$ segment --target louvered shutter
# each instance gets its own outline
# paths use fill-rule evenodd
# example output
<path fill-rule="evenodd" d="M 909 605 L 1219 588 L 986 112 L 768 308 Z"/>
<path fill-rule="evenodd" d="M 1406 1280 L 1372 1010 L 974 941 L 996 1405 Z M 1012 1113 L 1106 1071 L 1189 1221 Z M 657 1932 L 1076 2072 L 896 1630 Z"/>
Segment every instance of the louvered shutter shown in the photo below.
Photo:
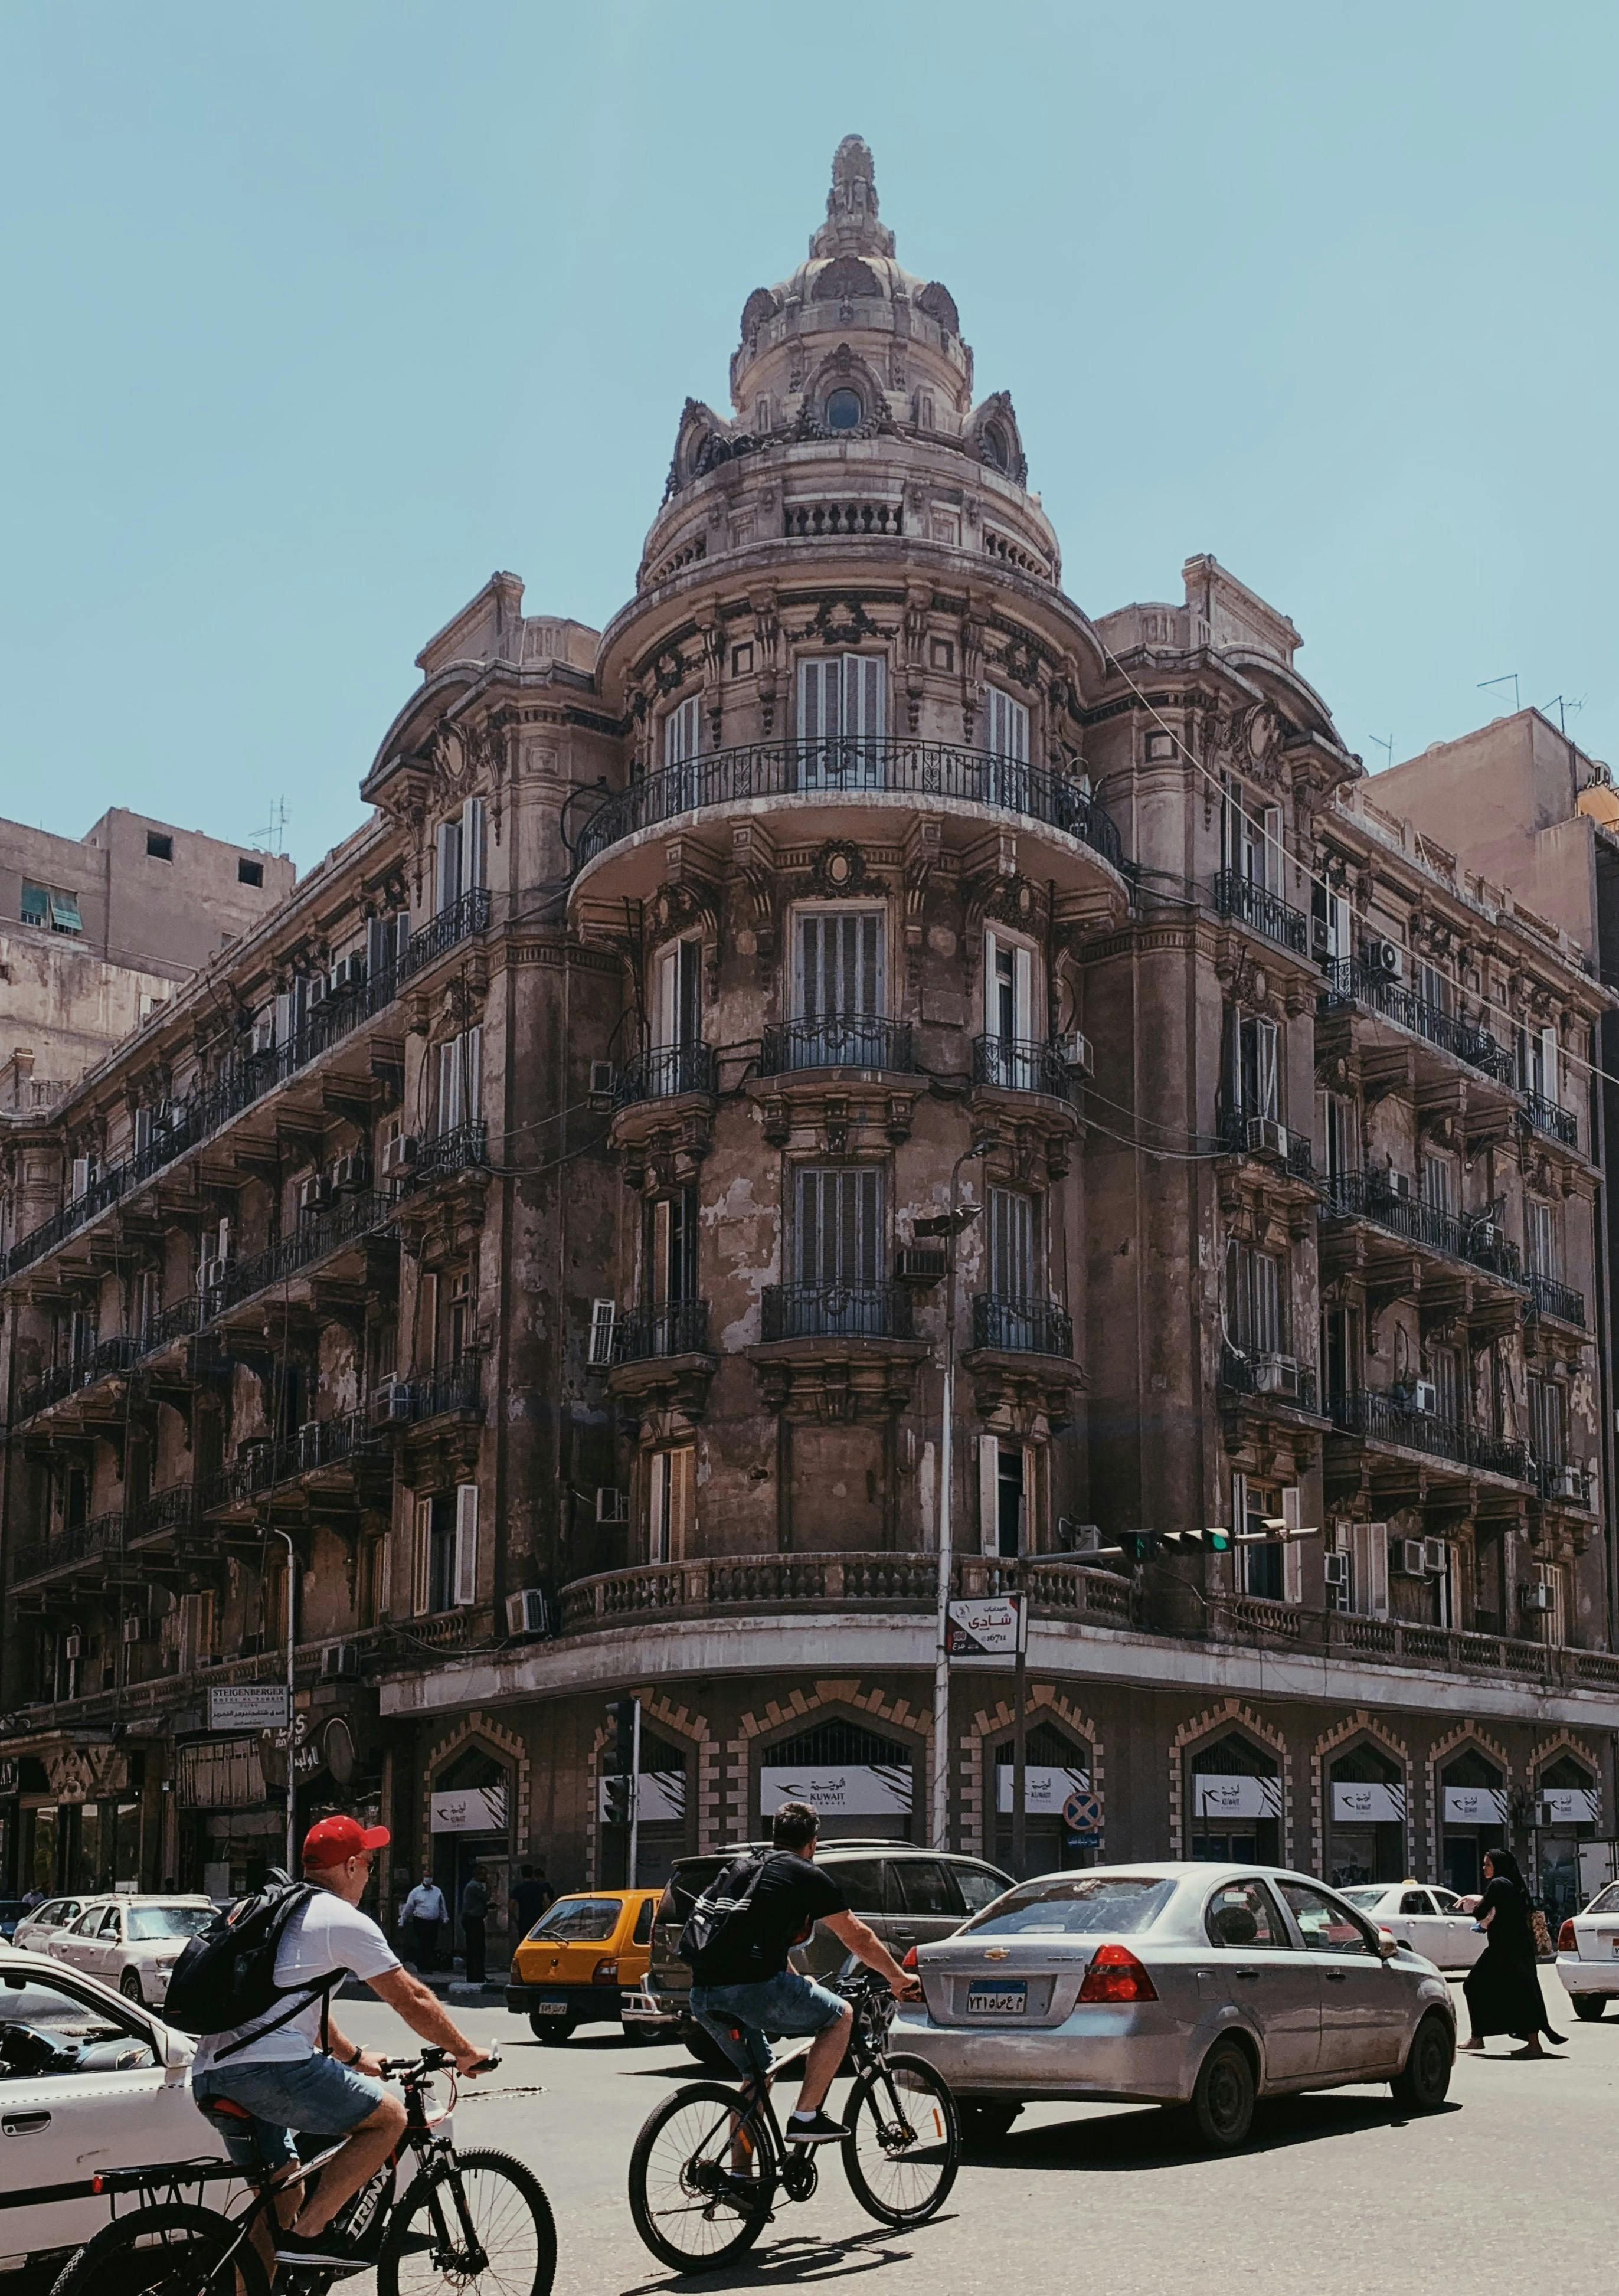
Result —
<path fill-rule="evenodd" d="M 485 807 L 481 798 L 474 796 L 465 800 L 461 815 L 457 895 L 463 894 L 484 885 L 487 881 L 485 864 Z"/>
<path fill-rule="evenodd" d="M 1259 1088 L 1259 1104 L 1255 1113 L 1265 1118 L 1276 1119 L 1279 1112 L 1278 1092 L 1278 1035 L 1277 1023 L 1262 1019 L 1256 1022 Z"/>
<path fill-rule="evenodd" d="M 416 1499 L 415 1510 L 414 1546 L 412 1560 L 412 1607 L 415 1616 L 426 1614 L 429 1602 L 432 1526 L 432 1502 L 429 1496 Z"/>
<path fill-rule="evenodd" d="M 990 750 L 999 759 L 1011 764 L 1027 765 L 1030 750 L 1030 718 L 1027 707 L 1000 688 L 991 685 L 988 688 Z"/>
<path fill-rule="evenodd" d="M 1234 1539 L 1243 1538 L 1248 1529 L 1247 1509 L 1247 1486 L 1245 1474 L 1234 1471 L 1232 1477 L 1232 1527 Z"/>
<path fill-rule="evenodd" d="M 462 1081 L 463 1090 L 462 1121 L 476 1121 L 481 1112 L 481 1026 L 478 1025 L 467 1029 L 463 1038 Z"/>
<path fill-rule="evenodd" d="M 979 1502 L 982 1552 L 988 1554 L 999 1554 L 999 1440 L 994 1435 L 983 1434 L 978 1438 Z"/>
<path fill-rule="evenodd" d="M 880 656 L 845 655 L 842 663 L 842 704 L 843 729 L 850 768 L 861 786 L 876 786 L 880 777 L 880 759 L 885 730 L 885 664 Z"/>
<path fill-rule="evenodd" d="M 659 1049 L 670 1048 L 678 1044 L 678 984 L 680 944 L 676 942 L 661 952 L 658 961 L 654 1021 L 654 1044 Z"/>
<path fill-rule="evenodd" d="M 466 1483 L 456 1487 L 456 1549 L 454 1562 L 454 1601 L 456 1607 L 471 1606 L 477 1596 L 479 1492 L 477 1484 Z"/>
<path fill-rule="evenodd" d="M 1044 1035 L 1044 1030 L 1035 1030 L 1032 1019 L 1032 955 L 1027 947 L 1017 945 L 1015 950 L 1015 1033 L 1019 1040 L 1031 1041 Z"/>
<path fill-rule="evenodd" d="M 653 1454 L 649 1464 L 650 1476 L 648 1526 L 648 1562 L 655 1565 L 664 1563 L 669 1558 L 669 1504 L 670 1456 L 666 1451 Z"/>
<path fill-rule="evenodd" d="M 462 826 L 459 817 L 440 823 L 437 832 L 437 864 L 435 874 L 436 911 L 440 913 L 453 906 L 459 897 L 462 864 L 461 854 Z"/>
<path fill-rule="evenodd" d="M 1385 1522 L 1375 1522 L 1368 1525 L 1368 1588 L 1370 1615 L 1379 1618 L 1387 1618 L 1389 1611 L 1388 1570 L 1388 1525 Z"/>
<path fill-rule="evenodd" d="M 694 1505 L 694 1447 L 686 1446 L 676 1450 L 671 1458 L 670 1525 L 670 1560 L 683 1561 L 690 1551 Z"/>
<path fill-rule="evenodd" d="M 1272 892 L 1280 893 L 1284 889 L 1282 832 L 1282 814 L 1279 807 L 1270 805 L 1263 808 L 1262 820 L 1262 841 L 1261 858 L 1262 882 Z"/>
<path fill-rule="evenodd" d="M 818 786 L 838 772 L 842 724 L 843 685 L 841 658 L 834 656 L 810 658 L 800 663 L 799 706 L 800 774 L 803 786 Z"/>
<path fill-rule="evenodd" d="M 1554 1105 L 1561 1105 L 1560 1070 L 1557 1031 L 1555 1026 L 1546 1026 L 1541 1031 L 1542 1083 L 1541 1087 L 1543 1097 Z"/>
<path fill-rule="evenodd" d="M 1303 1600 L 1303 1545 L 1296 1536 L 1301 1522 L 1301 1494 L 1299 1487 L 1291 1486 L 1283 1488 L 1281 1496 L 1283 1521 L 1287 1536 L 1283 1555 L 1283 1595 L 1285 1601 L 1296 1605 Z"/>
<path fill-rule="evenodd" d="M 459 1038 L 452 1038 L 440 1045 L 439 1057 L 438 1130 L 440 1136 L 452 1132 L 460 1123 L 460 1086 Z"/>

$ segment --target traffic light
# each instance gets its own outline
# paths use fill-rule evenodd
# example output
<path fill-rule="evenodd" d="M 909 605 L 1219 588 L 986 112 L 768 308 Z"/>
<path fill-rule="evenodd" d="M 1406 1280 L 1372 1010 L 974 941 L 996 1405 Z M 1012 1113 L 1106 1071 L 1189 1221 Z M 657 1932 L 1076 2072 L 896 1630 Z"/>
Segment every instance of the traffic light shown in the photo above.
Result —
<path fill-rule="evenodd" d="M 599 1759 L 599 1775 L 603 1782 L 603 1817 L 606 1824 L 628 1826 L 630 1820 L 635 1770 L 637 1702 L 631 1697 L 612 1702 L 608 1709 L 608 1732 Z"/>

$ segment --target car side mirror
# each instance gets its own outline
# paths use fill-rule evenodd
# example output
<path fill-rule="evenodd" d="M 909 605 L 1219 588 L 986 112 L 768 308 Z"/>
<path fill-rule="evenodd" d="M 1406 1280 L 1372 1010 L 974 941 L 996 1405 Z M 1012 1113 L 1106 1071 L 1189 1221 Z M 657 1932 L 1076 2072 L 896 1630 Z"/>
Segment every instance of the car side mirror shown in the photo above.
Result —
<path fill-rule="evenodd" d="M 1377 1931 L 1377 1948 L 1379 1959 L 1386 1963 L 1399 1952 L 1399 1941 L 1388 1930 L 1381 1929 Z"/>

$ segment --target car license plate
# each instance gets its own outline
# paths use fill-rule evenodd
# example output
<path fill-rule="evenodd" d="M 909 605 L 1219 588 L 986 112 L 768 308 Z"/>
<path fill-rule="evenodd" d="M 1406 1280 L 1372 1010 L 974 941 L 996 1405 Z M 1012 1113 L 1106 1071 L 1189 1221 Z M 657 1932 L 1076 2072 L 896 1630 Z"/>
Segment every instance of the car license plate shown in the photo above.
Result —
<path fill-rule="evenodd" d="M 1619 1934 L 1615 1934 L 1610 1939 L 1610 1948 L 1612 1956 L 1619 1960 Z"/>
<path fill-rule="evenodd" d="M 569 2013 L 569 2005 L 564 1998 L 542 1998 L 537 2005 L 538 2013 L 547 2016 L 566 2016 Z"/>
<path fill-rule="evenodd" d="M 966 2005 L 968 2014 L 1020 2016 L 1026 2013 L 1028 1987 L 1024 1981 L 999 1981 L 993 1983 L 969 1985 Z"/>

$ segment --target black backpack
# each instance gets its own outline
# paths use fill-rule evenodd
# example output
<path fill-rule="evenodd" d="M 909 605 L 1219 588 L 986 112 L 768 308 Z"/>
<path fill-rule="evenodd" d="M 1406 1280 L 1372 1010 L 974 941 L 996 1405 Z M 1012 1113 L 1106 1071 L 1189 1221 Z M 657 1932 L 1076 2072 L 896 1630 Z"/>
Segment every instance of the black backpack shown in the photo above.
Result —
<path fill-rule="evenodd" d="M 767 1866 L 766 1856 L 751 1856 L 735 1861 L 711 1882 L 696 1901 L 684 1926 L 677 1950 L 680 1958 L 690 1965 L 696 1982 L 721 1984 L 748 1981 L 754 1950 L 752 1898 Z"/>
<path fill-rule="evenodd" d="M 284 1882 L 270 1884 L 257 1895 L 237 1902 L 188 1942 L 172 1970 L 163 2013 L 166 2021 L 194 2035 L 211 2036 L 250 2024 L 290 1997 L 292 2005 L 217 2054 L 223 2058 L 289 2021 L 318 1997 L 323 2004 L 323 2046 L 330 1992 L 344 1973 L 341 1969 L 287 1988 L 276 1984 L 275 1973 L 277 1948 L 291 1922 L 316 1893 L 309 1884 Z"/>

